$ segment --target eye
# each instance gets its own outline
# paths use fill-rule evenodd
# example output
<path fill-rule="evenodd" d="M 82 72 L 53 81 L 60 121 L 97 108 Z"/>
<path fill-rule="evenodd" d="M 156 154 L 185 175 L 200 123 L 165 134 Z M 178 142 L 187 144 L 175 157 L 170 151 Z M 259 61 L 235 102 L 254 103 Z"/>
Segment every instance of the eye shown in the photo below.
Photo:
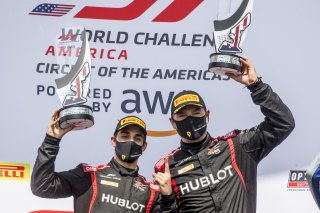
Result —
<path fill-rule="evenodd" d="M 129 136 L 129 134 L 125 133 L 121 133 L 118 135 L 122 138 L 128 138 Z"/>
<path fill-rule="evenodd" d="M 143 142 L 143 138 L 139 136 L 137 137 L 135 137 L 134 140 L 136 143 L 142 143 Z"/>
<path fill-rule="evenodd" d="M 198 116 L 202 116 L 206 113 L 205 112 L 202 108 L 199 108 L 195 109 L 192 113 L 193 115 Z"/>
<path fill-rule="evenodd" d="M 175 116 L 179 118 L 187 116 L 186 115 L 186 113 L 182 111 L 183 112 L 179 112 L 174 115 L 177 115 Z"/>

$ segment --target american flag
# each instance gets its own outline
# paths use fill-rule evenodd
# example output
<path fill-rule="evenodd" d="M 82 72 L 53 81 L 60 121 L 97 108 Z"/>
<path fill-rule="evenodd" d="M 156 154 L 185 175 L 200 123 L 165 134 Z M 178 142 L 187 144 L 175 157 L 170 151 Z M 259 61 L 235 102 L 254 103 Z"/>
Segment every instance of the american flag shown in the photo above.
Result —
<path fill-rule="evenodd" d="M 39 5 L 35 8 L 28 14 L 33 15 L 50 16 L 62 16 L 68 13 L 75 5 L 57 4 L 52 4 L 44 3 Z"/>

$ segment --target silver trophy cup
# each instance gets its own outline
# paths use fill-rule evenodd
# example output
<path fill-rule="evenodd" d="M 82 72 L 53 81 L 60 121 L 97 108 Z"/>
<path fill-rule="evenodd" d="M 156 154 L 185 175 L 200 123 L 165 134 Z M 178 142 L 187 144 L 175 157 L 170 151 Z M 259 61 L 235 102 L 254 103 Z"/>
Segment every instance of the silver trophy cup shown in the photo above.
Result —
<path fill-rule="evenodd" d="M 215 73 L 219 75 L 224 75 L 227 73 L 232 73 L 238 75 L 242 75 L 242 69 L 239 54 L 243 52 L 241 46 L 243 42 L 248 28 L 251 23 L 251 17 L 253 5 L 253 0 L 243 0 L 237 10 L 229 18 L 222 20 L 214 20 L 214 31 L 215 49 L 215 53 L 210 55 L 210 61 L 209 65 L 208 70 Z M 228 2 L 231 4 L 231 1 Z"/>
<path fill-rule="evenodd" d="M 69 28 L 69 34 L 62 34 L 58 39 L 59 49 L 66 48 L 63 50 L 71 55 L 80 49 L 78 44 L 81 44 L 81 48 L 79 56 L 76 57 L 76 61 L 69 73 L 62 77 L 55 80 L 58 95 L 63 107 L 59 111 L 59 123 L 61 128 L 66 128 L 70 126 L 74 126 L 73 130 L 79 130 L 91 127 L 94 123 L 92 108 L 86 104 L 88 101 L 87 95 L 89 90 L 91 67 L 90 50 L 84 27 L 83 29 L 76 28 Z M 81 29 L 82 33 L 79 33 Z"/>

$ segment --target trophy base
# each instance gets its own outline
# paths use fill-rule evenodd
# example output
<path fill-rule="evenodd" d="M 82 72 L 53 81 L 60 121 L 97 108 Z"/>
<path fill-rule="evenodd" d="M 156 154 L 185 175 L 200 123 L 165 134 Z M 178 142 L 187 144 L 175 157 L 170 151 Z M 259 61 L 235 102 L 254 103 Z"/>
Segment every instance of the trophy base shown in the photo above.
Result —
<path fill-rule="evenodd" d="M 210 55 L 210 63 L 208 69 L 209 71 L 219 75 L 224 75 L 227 73 L 233 73 L 237 75 L 241 75 L 242 74 L 242 70 L 240 60 L 240 56 L 234 54 L 224 53 L 214 53 Z"/>
<path fill-rule="evenodd" d="M 74 130 L 80 130 L 88 128 L 94 125 L 94 119 L 92 115 L 92 108 L 88 106 L 84 105 L 72 105 L 74 106 L 69 106 L 61 108 L 59 114 L 60 119 L 59 124 L 60 128 L 67 128 L 71 126 L 76 126 L 72 129 Z"/>

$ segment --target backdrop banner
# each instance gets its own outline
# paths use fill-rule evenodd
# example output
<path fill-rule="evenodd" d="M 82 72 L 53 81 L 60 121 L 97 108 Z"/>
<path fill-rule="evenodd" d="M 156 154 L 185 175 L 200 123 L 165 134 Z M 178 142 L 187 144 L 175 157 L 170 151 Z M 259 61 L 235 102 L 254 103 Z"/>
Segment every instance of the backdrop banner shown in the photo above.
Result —
<path fill-rule="evenodd" d="M 0 212 L 15 213 L 38 212 L 73 212 L 72 198 L 58 199 L 45 199 L 34 196 L 30 188 L 30 176 L 37 154 L 37 150 L 43 141 L 52 112 L 62 107 L 57 92 L 55 80 L 69 72 L 72 67 L 69 60 L 56 60 L 61 57 L 78 58 L 81 48 L 70 48 L 66 45 L 56 46 L 56 36 L 61 33 L 61 42 L 69 42 L 81 38 L 81 33 L 74 29 L 79 26 L 84 26 L 90 49 L 91 65 L 91 80 L 87 97 L 94 116 L 94 125 L 88 129 L 69 132 L 62 140 L 55 167 L 57 171 L 69 170 L 81 163 L 96 165 L 108 163 L 113 156 L 114 151 L 109 141 L 119 119 L 130 114 L 139 116 L 146 122 L 149 136 L 147 149 L 139 160 L 140 174 L 151 180 L 154 165 L 159 159 L 179 146 L 179 138 L 169 122 L 171 102 L 175 94 L 185 89 L 194 90 L 201 94 L 210 112 L 209 132 L 213 137 L 222 136 L 234 129 L 247 129 L 256 126 L 264 119 L 259 107 L 253 104 L 249 90 L 226 76 L 221 76 L 208 71 L 209 57 L 214 50 L 214 21 L 223 16 L 217 11 L 224 6 L 217 0 L 99 0 L 83 1 L 69 0 L 29 1 L 25 3 L 15 0 L 2 2 L 0 9 L 1 24 L 0 73 L 1 108 L 0 189 Z M 305 175 L 306 170 L 314 158 L 320 151 L 319 140 L 317 136 L 320 116 L 319 85 L 320 74 L 317 67 L 319 45 L 316 39 L 320 32 L 318 25 L 320 2 L 316 0 L 309 0 L 308 3 L 296 0 L 255 1 L 250 27 L 242 47 L 264 82 L 268 83 L 291 109 L 296 121 L 296 127 L 292 134 L 260 163 L 258 169 L 257 213 L 282 212 L 298 213 L 302 212 L 317 213 L 318 209 L 309 190 Z M 237 9 L 243 0 L 231 0 L 227 5 L 231 14 Z"/>

